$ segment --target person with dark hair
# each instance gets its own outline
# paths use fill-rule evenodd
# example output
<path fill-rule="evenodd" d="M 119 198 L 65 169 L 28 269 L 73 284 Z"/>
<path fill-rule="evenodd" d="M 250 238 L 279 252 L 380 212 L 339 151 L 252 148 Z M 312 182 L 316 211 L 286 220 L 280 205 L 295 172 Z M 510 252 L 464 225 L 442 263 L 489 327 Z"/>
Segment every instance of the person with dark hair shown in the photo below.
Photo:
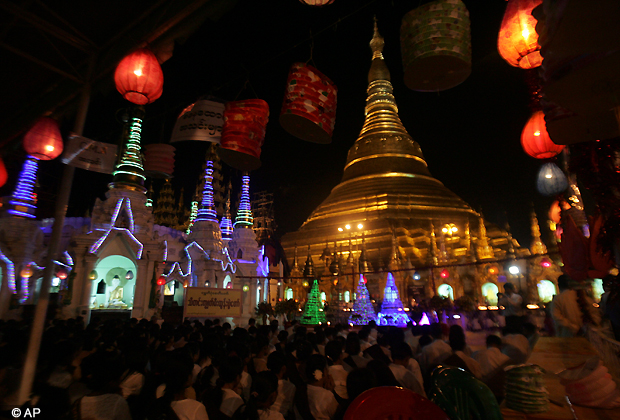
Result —
<path fill-rule="evenodd" d="M 365 367 L 368 362 L 368 360 L 361 356 L 361 350 L 359 337 L 357 333 L 352 332 L 347 335 L 345 346 L 345 353 L 347 353 L 347 357 L 344 359 L 344 363 L 346 363 L 345 369 L 349 371 L 353 370 L 353 369 Z"/>
<path fill-rule="evenodd" d="M 379 360 L 372 360 L 368 363 L 366 368 L 372 371 L 376 378 L 377 382 L 377 386 L 401 386 L 399 382 L 395 378 L 393 373 L 387 364 Z"/>
<path fill-rule="evenodd" d="M 348 373 L 343 366 L 343 350 L 341 342 L 337 340 L 328 342 L 325 348 L 325 355 L 328 365 L 328 371 L 334 382 L 334 392 L 342 399 L 348 399 L 346 384 Z"/>
<path fill-rule="evenodd" d="M 583 327 L 586 321 L 591 324 L 600 325 L 600 313 L 594 308 L 592 300 L 582 291 L 578 292 L 570 288 L 570 283 L 571 279 L 568 275 L 564 274 L 558 277 L 558 287 L 561 294 L 554 296 L 552 303 L 552 316 L 555 322 L 556 332 L 556 336 L 561 337 L 572 337 L 578 335 Z"/>
<path fill-rule="evenodd" d="M 243 365 L 241 359 L 236 356 L 230 356 L 218 366 L 218 378 L 216 382 L 216 386 L 211 392 L 207 394 L 204 402 L 207 410 L 213 418 L 218 418 L 217 412 L 221 412 L 227 416 L 231 417 L 241 410 L 244 402 L 240 395 L 234 391 L 238 386 L 241 379 L 241 373 L 243 369 Z"/>
<path fill-rule="evenodd" d="M 76 402 L 76 409 L 82 419 L 101 419 L 132 420 L 128 404 L 119 392 L 120 378 L 125 369 L 119 352 L 112 348 L 99 350 L 82 360 L 81 366 L 82 378 L 91 392 Z"/>
<path fill-rule="evenodd" d="M 512 363 L 509 357 L 501 352 L 502 341 L 499 336 L 492 334 L 486 337 L 486 349 L 480 351 L 475 354 L 475 359 L 480 364 L 482 377 L 481 380 L 492 390 L 498 401 L 503 398 L 504 390 L 504 378 L 505 380 L 504 368 Z"/>
<path fill-rule="evenodd" d="M 516 292 L 515 286 L 511 283 L 508 282 L 504 284 L 504 294 L 498 293 L 498 305 L 503 306 L 503 314 L 505 318 L 506 326 L 514 327 L 520 330 L 523 320 L 524 311 L 523 304 L 523 299 L 521 295 Z"/>
<path fill-rule="evenodd" d="M 453 357 L 456 357 L 462 361 L 466 370 L 479 379 L 482 377 L 482 370 L 478 362 L 465 353 L 466 343 L 465 335 L 462 327 L 458 325 L 453 325 L 450 327 L 449 336 L 450 346 L 453 352 Z M 447 358 L 445 363 L 448 363 Z M 460 363 L 458 366 L 461 367 Z"/>
<path fill-rule="evenodd" d="M 334 386 L 327 370 L 327 364 L 325 359 L 322 355 L 314 354 L 306 361 L 306 370 L 308 401 L 310 411 L 316 420 L 332 420 L 336 414 L 338 407 L 338 403 L 332 391 Z"/>
<path fill-rule="evenodd" d="M 287 358 L 282 352 L 273 352 L 268 356 L 267 363 L 268 369 L 277 376 L 278 380 L 277 397 L 271 409 L 279 412 L 286 417 L 292 410 L 296 389 L 295 385 L 286 379 L 287 371 Z"/>
<path fill-rule="evenodd" d="M 370 328 L 366 325 L 359 331 L 358 336 L 360 340 L 360 348 L 363 353 L 366 350 L 371 347 L 371 345 L 369 341 Z"/>
<path fill-rule="evenodd" d="M 347 378 L 347 393 L 351 402 L 357 398 L 361 394 L 365 391 L 380 386 L 380 385 L 374 372 L 368 368 L 362 368 L 352 371 Z"/>
<path fill-rule="evenodd" d="M 253 379 L 252 390 L 250 398 L 245 411 L 245 417 L 249 420 L 284 420 L 283 415 L 278 411 L 273 409 L 273 405 L 276 400 L 278 391 L 278 378 L 272 371 L 265 371 L 257 373 Z"/>
<path fill-rule="evenodd" d="M 423 373 L 427 373 L 436 365 L 441 363 L 452 354 L 452 349 L 443 339 L 443 333 L 441 325 L 438 323 L 432 323 L 430 326 L 430 334 L 433 339 L 431 343 L 423 347 L 419 361 L 422 369 Z"/>
<path fill-rule="evenodd" d="M 388 366 L 401 386 L 417 393 L 420 395 L 425 396 L 423 385 L 413 372 L 408 369 L 410 359 L 412 358 L 412 354 L 411 349 L 408 344 L 402 341 L 394 343 L 391 347 L 391 351 L 393 362 Z"/>
<path fill-rule="evenodd" d="M 248 320 L 248 324 L 246 328 L 247 329 L 251 328 L 256 326 L 256 320 L 255 318 L 251 318 Z"/>

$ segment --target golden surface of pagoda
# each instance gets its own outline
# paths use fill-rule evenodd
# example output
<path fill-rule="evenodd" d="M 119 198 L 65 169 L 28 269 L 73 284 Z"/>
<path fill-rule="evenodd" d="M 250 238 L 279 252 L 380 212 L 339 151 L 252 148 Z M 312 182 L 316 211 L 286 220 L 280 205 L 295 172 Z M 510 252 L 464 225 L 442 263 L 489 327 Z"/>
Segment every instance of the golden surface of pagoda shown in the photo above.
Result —
<path fill-rule="evenodd" d="M 485 226 L 480 226 L 481 241 L 469 236 L 469 230 L 478 231 L 480 215 L 464 201 L 430 174 L 420 146 L 407 131 L 400 120 L 388 69 L 383 58 L 384 41 L 375 23 L 374 34 L 370 43 L 372 60 L 369 72 L 364 124 L 357 139 L 349 150 L 341 182 L 333 188 L 330 194 L 310 215 L 297 232 L 286 234 L 281 241 L 288 256 L 294 253 L 294 244 L 309 248 L 309 253 L 319 261 L 326 241 L 336 241 L 336 245 L 354 244 L 341 257 L 365 272 L 378 271 L 382 261 L 393 261 L 389 252 L 396 248 L 402 253 L 400 261 L 409 261 L 409 266 L 415 267 L 471 261 L 471 243 L 482 245 L 482 252 L 478 251 L 479 256 L 504 258 L 509 240 L 506 233 L 493 226 L 488 239 Z M 401 296 L 411 282 L 411 273 L 400 273 L 396 281 Z M 444 226 L 456 228 L 445 234 Z M 378 286 L 385 280 L 378 278 L 374 283 Z M 368 289 L 373 293 L 370 280 Z M 375 293 L 382 293 L 375 287 Z M 438 241 L 442 249 L 437 249 Z"/>

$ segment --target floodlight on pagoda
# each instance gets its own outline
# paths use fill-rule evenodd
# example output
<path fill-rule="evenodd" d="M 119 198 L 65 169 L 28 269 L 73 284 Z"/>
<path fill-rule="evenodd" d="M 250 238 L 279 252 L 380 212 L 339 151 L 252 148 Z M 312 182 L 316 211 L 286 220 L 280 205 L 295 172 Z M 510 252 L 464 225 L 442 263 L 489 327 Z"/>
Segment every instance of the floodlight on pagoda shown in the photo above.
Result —
<path fill-rule="evenodd" d="M 511 265 L 508 270 L 510 274 L 514 275 L 518 275 L 520 272 L 520 270 L 518 266 L 516 265 Z"/>

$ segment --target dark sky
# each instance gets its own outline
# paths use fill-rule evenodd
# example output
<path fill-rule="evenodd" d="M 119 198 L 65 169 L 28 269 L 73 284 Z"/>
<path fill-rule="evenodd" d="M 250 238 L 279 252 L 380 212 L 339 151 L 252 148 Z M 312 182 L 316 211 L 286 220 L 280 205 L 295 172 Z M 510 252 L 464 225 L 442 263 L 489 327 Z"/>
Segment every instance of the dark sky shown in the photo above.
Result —
<path fill-rule="evenodd" d="M 213 95 L 224 100 L 260 98 L 269 102 L 271 114 L 261 158 L 263 167 L 252 173 L 251 191 L 269 190 L 275 194 L 276 220 L 280 234 L 297 229 L 340 180 L 348 150 L 357 137 L 363 123 L 368 71 L 372 57 L 368 44 L 372 35 L 373 15 L 377 15 L 380 30 L 386 42 L 384 55 L 391 74 L 401 119 L 411 135 L 421 146 L 432 174 L 477 210 L 481 209 L 489 221 L 503 225 L 507 220 L 521 245 L 530 245 L 529 214 L 533 202 L 543 225 L 550 201 L 536 193 L 535 180 L 540 163 L 523 153 L 519 141 L 521 129 L 529 117 L 528 94 L 524 71 L 510 66 L 501 59 L 496 48 L 497 35 L 506 3 L 502 0 L 476 0 L 464 1 L 470 11 L 473 55 L 472 74 L 463 84 L 438 94 L 410 91 L 403 82 L 399 32 L 402 15 L 424 2 L 401 0 L 338 0 L 325 8 L 311 8 L 295 0 L 240 0 L 234 9 L 216 22 L 207 22 L 183 44 L 176 46 L 173 57 L 163 65 L 165 81 L 163 97 L 147 107 L 143 143 L 168 142 L 175 119 L 182 109 L 203 95 Z M 293 62 L 310 60 L 312 43 L 312 58 L 315 66 L 334 81 L 339 88 L 336 126 L 332 143 L 327 145 L 312 144 L 293 137 L 280 128 L 278 121 L 288 70 Z M 117 143 L 121 128 L 116 113 L 127 104 L 110 84 L 109 91 L 93 96 L 84 135 L 100 141 Z M 184 186 L 187 206 L 191 198 L 207 146 L 204 142 L 175 143 L 177 150 L 174 185 L 177 190 Z M 111 177 L 78 169 L 68 215 L 81 217 L 93 204 L 95 197 L 103 197 Z M 43 163 L 41 171 L 41 201 L 51 200 L 59 176 L 58 163 Z"/>

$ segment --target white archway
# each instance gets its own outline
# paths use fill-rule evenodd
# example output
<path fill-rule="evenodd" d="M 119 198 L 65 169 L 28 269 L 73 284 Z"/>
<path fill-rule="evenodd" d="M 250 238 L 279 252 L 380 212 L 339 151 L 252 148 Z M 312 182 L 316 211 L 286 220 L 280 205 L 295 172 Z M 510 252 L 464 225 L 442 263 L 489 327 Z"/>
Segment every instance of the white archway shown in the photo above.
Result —
<path fill-rule="evenodd" d="M 90 305 L 91 309 L 95 310 L 100 309 L 106 309 L 113 303 L 113 308 L 120 309 L 132 309 L 135 287 L 135 282 L 138 275 L 136 264 L 130 259 L 121 255 L 111 255 L 102 259 L 96 264 L 95 269 L 97 276 L 92 282 Z M 127 275 L 130 270 L 133 275 L 128 277 Z"/>
<path fill-rule="evenodd" d="M 437 290 L 437 294 L 440 296 L 448 298 L 452 300 L 454 300 L 454 294 L 452 286 L 448 284 L 444 283 L 439 286 Z"/>
<path fill-rule="evenodd" d="M 482 295 L 484 299 L 487 304 L 495 306 L 498 304 L 498 300 L 497 295 L 499 291 L 498 286 L 494 283 L 488 282 L 483 285 L 481 289 Z"/>
<path fill-rule="evenodd" d="M 546 280 L 540 280 L 537 285 L 538 292 L 539 298 L 541 302 L 546 303 L 550 302 L 556 294 L 556 288 L 553 282 Z"/>

